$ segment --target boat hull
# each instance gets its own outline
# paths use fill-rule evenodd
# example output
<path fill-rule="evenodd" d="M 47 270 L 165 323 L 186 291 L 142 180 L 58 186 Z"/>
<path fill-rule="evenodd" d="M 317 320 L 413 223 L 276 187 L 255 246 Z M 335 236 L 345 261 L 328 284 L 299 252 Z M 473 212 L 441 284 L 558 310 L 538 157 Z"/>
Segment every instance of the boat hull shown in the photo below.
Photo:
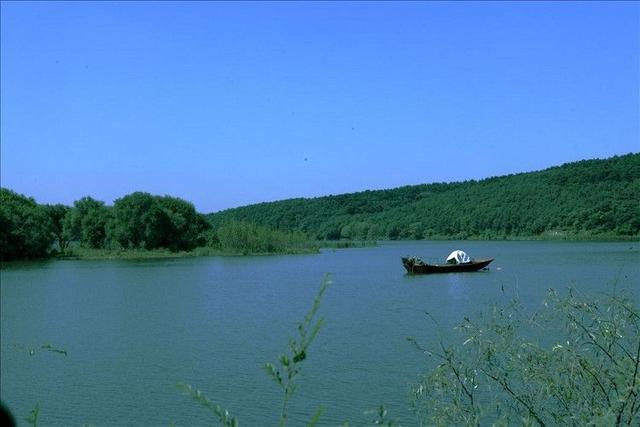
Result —
<path fill-rule="evenodd" d="M 403 265 L 409 274 L 421 274 L 442 273 L 465 272 L 475 272 L 487 267 L 493 260 L 494 258 L 473 260 L 469 263 L 457 264 L 415 264 L 411 262 L 411 258 L 402 258 Z"/>

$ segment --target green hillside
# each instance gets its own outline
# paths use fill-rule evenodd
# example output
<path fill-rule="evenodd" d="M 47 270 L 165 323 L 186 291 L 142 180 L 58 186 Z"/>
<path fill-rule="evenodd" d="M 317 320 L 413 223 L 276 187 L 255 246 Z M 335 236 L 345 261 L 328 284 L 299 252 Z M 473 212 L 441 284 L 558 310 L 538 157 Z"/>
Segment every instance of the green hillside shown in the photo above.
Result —
<path fill-rule="evenodd" d="M 453 183 L 436 183 L 307 199 L 294 199 L 253 205 L 231 209 L 207 215 L 214 228 L 231 220 L 245 221 L 283 230 L 303 231 L 319 239 L 382 239 L 475 238 L 495 239 L 533 237 L 548 238 L 634 238 L 640 237 L 640 152 L 601 160 L 587 160 L 566 164 L 541 171 Z"/>

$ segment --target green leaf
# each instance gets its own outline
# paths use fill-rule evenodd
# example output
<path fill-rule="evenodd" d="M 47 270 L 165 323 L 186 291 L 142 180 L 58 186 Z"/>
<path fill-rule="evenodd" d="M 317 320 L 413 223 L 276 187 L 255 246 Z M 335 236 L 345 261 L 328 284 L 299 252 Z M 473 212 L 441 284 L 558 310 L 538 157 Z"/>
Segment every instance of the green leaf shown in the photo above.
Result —
<path fill-rule="evenodd" d="M 176 386 L 184 392 L 199 404 L 213 413 L 221 424 L 226 427 L 238 427 L 239 423 L 237 419 L 230 414 L 227 410 L 213 403 L 199 390 L 194 388 L 188 384 L 180 383 Z"/>
<path fill-rule="evenodd" d="M 40 404 L 38 401 L 35 406 L 30 412 L 29 416 L 23 419 L 27 422 L 27 423 L 34 427 L 37 427 L 38 420 L 40 408 Z"/>
<path fill-rule="evenodd" d="M 325 409 L 321 407 L 316 410 L 316 411 L 311 418 L 308 424 L 307 423 L 308 427 L 313 427 L 317 425 Z"/>

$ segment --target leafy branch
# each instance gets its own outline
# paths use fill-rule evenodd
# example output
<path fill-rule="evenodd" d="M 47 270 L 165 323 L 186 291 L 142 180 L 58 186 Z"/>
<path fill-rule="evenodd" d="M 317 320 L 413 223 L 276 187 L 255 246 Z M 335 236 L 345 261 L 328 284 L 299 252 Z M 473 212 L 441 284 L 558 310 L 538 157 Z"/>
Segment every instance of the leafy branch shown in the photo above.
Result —
<path fill-rule="evenodd" d="M 311 308 L 302 321 L 298 323 L 297 329 L 298 333 L 298 337 L 289 340 L 289 354 L 284 354 L 279 356 L 277 365 L 270 363 L 265 364 L 265 370 L 280 387 L 283 394 L 279 425 L 285 426 L 287 418 L 287 405 L 295 393 L 297 387 L 296 380 L 301 368 L 300 365 L 307 357 L 307 351 L 318 333 L 324 322 L 324 318 L 316 319 L 316 315 L 319 309 L 322 298 L 325 292 L 331 283 L 330 276 L 326 275 L 315 298 Z"/>
<path fill-rule="evenodd" d="M 238 419 L 233 416 L 225 409 L 211 402 L 207 396 L 199 390 L 194 388 L 188 384 L 181 383 L 176 385 L 195 401 L 208 410 L 217 418 L 221 425 L 228 427 L 239 427 Z"/>
<path fill-rule="evenodd" d="M 40 403 L 37 403 L 34 408 L 30 411 L 29 416 L 23 419 L 27 422 L 27 423 L 33 427 L 37 427 L 40 409 Z"/>
<path fill-rule="evenodd" d="M 289 340 L 289 353 L 278 358 L 278 367 L 270 363 L 265 364 L 265 369 L 276 383 L 281 387 L 283 394 L 283 402 L 281 408 L 279 426 L 285 426 L 287 418 L 287 404 L 293 396 L 297 387 L 295 380 L 300 372 L 300 365 L 307 357 L 307 352 L 318 333 L 323 323 L 323 318 L 317 319 L 317 315 L 323 295 L 331 283 L 330 277 L 326 275 L 309 311 L 297 327 L 298 337 Z M 213 414 L 221 425 L 228 427 L 238 427 L 239 423 L 238 419 L 230 414 L 227 410 L 211 401 L 204 393 L 188 384 L 181 383 L 177 386 L 194 400 Z M 320 407 L 312 416 L 308 424 L 311 427 L 317 425 L 323 411 Z"/>
<path fill-rule="evenodd" d="M 477 320 L 466 319 L 457 329 L 460 334 L 460 344 L 444 343 L 441 337 L 438 351 L 429 351 L 410 339 L 420 350 L 439 361 L 414 388 L 413 408 L 423 424 L 450 425 L 508 424 L 519 418 L 525 424 L 542 425 L 636 425 L 640 410 L 640 317 L 638 309 L 628 300 L 617 296 L 598 299 L 585 297 L 572 290 L 563 298 L 551 289 L 543 310 L 532 315 L 526 313 L 517 300 L 505 307 L 496 306 Z M 550 345 L 545 339 L 551 331 L 561 338 Z"/>

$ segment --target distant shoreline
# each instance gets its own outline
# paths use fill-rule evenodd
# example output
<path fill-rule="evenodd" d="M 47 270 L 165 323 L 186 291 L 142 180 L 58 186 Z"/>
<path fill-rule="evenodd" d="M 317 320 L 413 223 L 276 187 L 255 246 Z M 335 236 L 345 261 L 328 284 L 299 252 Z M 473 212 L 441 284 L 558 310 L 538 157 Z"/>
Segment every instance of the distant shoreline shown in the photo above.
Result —
<path fill-rule="evenodd" d="M 153 250 L 135 249 L 122 249 L 114 250 L 79 248 L 74 248 L 71 253 L 63 255 L 54 255 L 49 257 L 3 261 L 3 265 L 8 265 L 26 262 L 54 261 L 99 260 L 137 260 L 170 259 L 201 257 L 275 256 L 282 255 L 308 255 L 319 254 L 321 249 L 349 249 L 375 247 L 385 243 L 428 242 L 462 241 L 477 242 L 507 242 L 511 241 L 518 242 L 584 242 L 605 243 L 628 242 L 640 243 L 640 236 L 586 236 L 542 237 L 538 236 L 511 237 L 504 239 L 492 239 L 470 238 L 465 239 L 451 238 L 437 238 L 418 240 L 407 240 L 351 241 L 347 240 L 333 241 L 318 241 L 316 248 L 267 253 L 253 252 L 228 251 L 204 247 L 200 247 L 190 251 L 182 251 L 174 252 L 164 249 Z"/>
<path fill-rule="evenodd" d="M 534 172 L 520 173 L 459 182 L 410 185 L 383 190 L 373 190 L 311 198 L 292 199 L 249 205 L 208 214 L 207 219 L 214 228 L 232 220 L 240 220 L 286 231 L 300 230 L 317 239 L 403 240 L 407 239 L 520 240 L 615 240 L 640 239 L 640 223 L 638 215 L 640 168 L 640 152 L 599 160 L 585 160 L 561 165 Z"/>

